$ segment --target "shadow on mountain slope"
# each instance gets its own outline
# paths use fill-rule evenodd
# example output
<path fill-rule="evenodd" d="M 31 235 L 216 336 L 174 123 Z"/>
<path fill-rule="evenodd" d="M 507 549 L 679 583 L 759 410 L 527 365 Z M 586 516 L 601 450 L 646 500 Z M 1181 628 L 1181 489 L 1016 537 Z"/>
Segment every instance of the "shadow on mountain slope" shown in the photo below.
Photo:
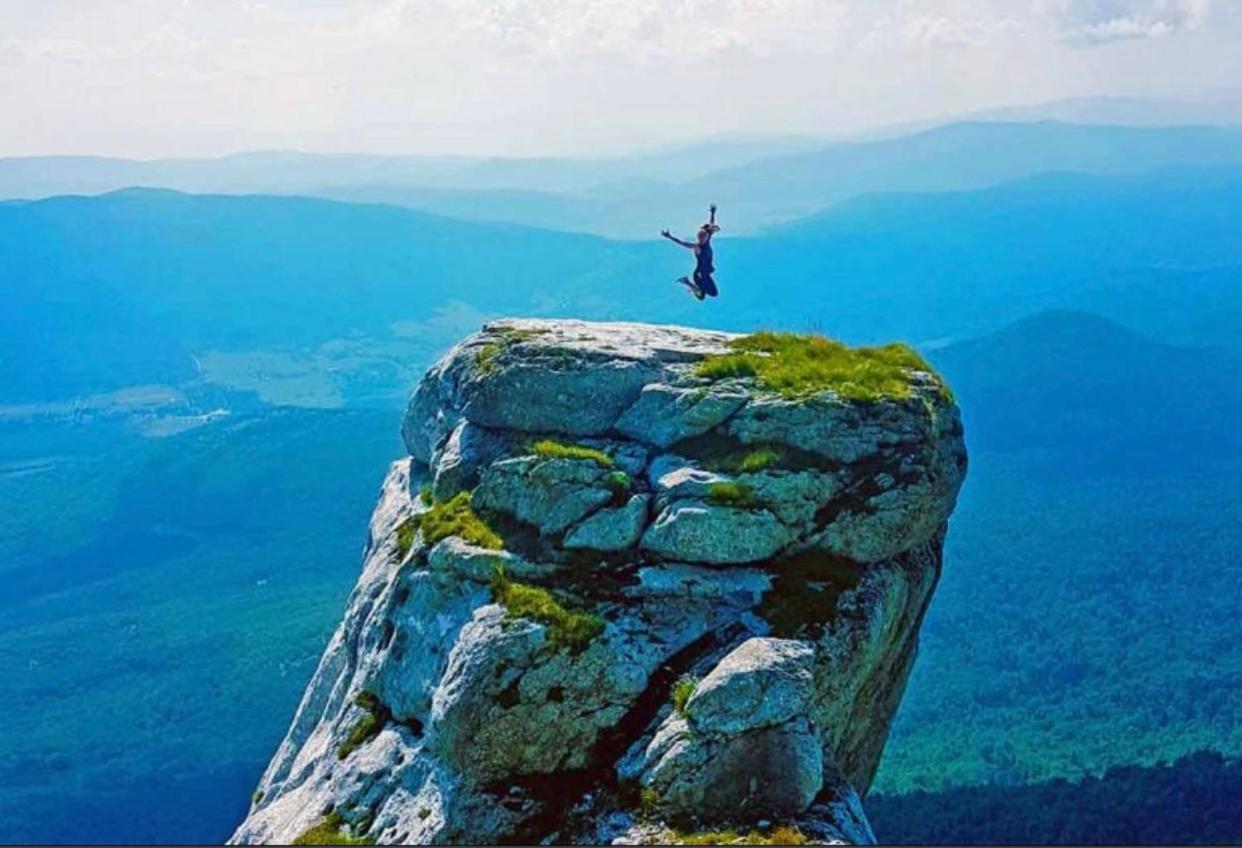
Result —
<path fill-rule="evenodd" d="M 1059 779 L 1019 786 L 972 786 L 936 792 L 919 791 L 899 796 L 871 796 L 865 804 L 878 837 L 884 842 L 895 844 L 1238 844 L 1242 837 L 1242 760 L 1228 760 L 1216 752 L 1200 751 L 1166 765 L 1114 767 L 1101 776 L 1074 782 Z"/>

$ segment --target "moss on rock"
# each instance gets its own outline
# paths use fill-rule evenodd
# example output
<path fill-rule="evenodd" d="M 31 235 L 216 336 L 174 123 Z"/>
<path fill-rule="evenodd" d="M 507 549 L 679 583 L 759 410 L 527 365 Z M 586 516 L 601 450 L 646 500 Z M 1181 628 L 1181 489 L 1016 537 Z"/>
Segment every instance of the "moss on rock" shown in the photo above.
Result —
<path fill-rule="evenodd" d="M 368 836 L 356 836 L 351 833 L 344 819 L 338 811 L 332 809 L 319 824 L 305 831 L 293 840 L 292 845 L 299 846 L 311 846 L 328 845 L 332 846 L 351 845 L 375 845 L 375 838 Z"/>
<path fill-rule="evenodd" d="M 483 521 L 473 510 L 471 492 L 460 492 L 448 501 L 435 504 L 426 512 L 421 514 L 417 519 L 425 544 L 432 545 L 451 536 L 456 536 L 476 546 L 496 550 L 503 549 L 504 543 L 500 536 Z"/>
<path fill-rule="evenodd" d="M 709 484 L 707 491 L 707 498 L 708 502 L 715 505 L 732 507 L 742 509 L 749 509 L 762 506 L 761 502 L 754 494 L 750 487 L 742 483 L 734 481 L 722 481 Z"/>
<path fill-rule="evenodd" d="M 752 830 L 741 832 L 731 829 L 716 831 L 686 832 L 672 831 L 669 835 L 672 844 L 681 845 L 805 845 L 810 841 L 796 826 L 782 825 L 773 828 L 769 831 Z"/>
<path fill-rule="evenodd" d="M 684 716 L 686 705 L 693 693 L 698 681 L 695 677 L 686 674 L 675 683 L 671 692 L 671 698 L 674 711 L 679 715 Z"/>
<path fill-rule="evenodd" d="M 819 335 L 763 331 L 729 341 L 730 352 L 706 357 L 696 368 L 697 375 L 710 379 L 753 378 L 763 388 L 787 398 L 800 398 L 831 390 L 847 400 L 873 402 L 889 399 L 906 399 L 912 395 L 912 372 L 925 372 L 933 377 L 946 399 L 952 398 L 947 388 L 931 366 L 908 345 L 896 343 L 875 347 L 852 347 Z"/>
<path fill-rule="evenodd" d="M 516 618 L 526 618 L 542 624 L 546 627 L 548 643 L 554 648 L 565 647 L 573 651 L 579 651 L 603 631 L 604 623 L 600 617 L 592 614 L 568 611 L 548 590 L 510 581 L 501 568 L 493 570 L 491 584 L 493 600 L 506 608 L 509 616 Z"/>
<path fill-rule="evenodd" d="M 363 691 L 354 698 L 354 703 L 363 709 L 364 713 L 351 728 L 345 740 L 338 746 L 337 757 L 342 760 L 346 758 L 355 750 L 377 737 L 390 717 L 388 710 L 384 707 L 373 693 Z"/>
<path fill-rule="evenodd" d="M 611 469 L 615 467 L 614 459 L 602 451 L 581 445 L 564 443 L 553 439 L 541 439 L 531 444 L 528 449 L 535 455 L 547 458 L 558 458 L 590 461 L 605 469 Z"/>

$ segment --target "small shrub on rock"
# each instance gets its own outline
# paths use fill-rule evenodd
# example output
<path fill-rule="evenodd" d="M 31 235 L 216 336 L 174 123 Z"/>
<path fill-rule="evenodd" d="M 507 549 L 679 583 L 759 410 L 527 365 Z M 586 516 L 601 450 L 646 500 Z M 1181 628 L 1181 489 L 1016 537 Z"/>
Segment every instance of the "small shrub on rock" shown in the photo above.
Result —
<path fill-rule="evenodd" d="M 354 845 L 372 845 L 376 843 L 373 837 L 363 836 L 353 836 L 347 829 L 346 822 L 339 812 L 333 810 L 323 818 L 320 823 L 304 832 L 295 839 L 292 844 L 296 846 L 310 846 L 327 845 L 331 846 Z"/>
<path fill-rule="evenodd" d="M 724 481 L 710 484 L 707 493 L 708 502 L 717 505 L 745 509 L 753 508 L 762 505 L 749 487 L 742 483 L 731 481 Z"/>
<path fill-rule="evenodd" d="M 403 560 L 409 552 L 413 545 L 418 523 L 414 517 L 410 517 L 401 522 L 397 527 L 396 532 L 396 543 L 398 556 L 398 560 Z"/>
<path fill-rule="evenodd" d="M 611 469 L 615 467 L 615 463 L 612 458 L 602 451 L 584 446 L 568 444 L 551 439 L 542 439 L 531 444 L 528 449 L 536 455 L 543 457 L 592 461 L 602 468 Z"/>
<path fill-rule="evenodd" d="M 475 354 L 475 365 L 478 373 L 485 376 L 495 372 L 498 367 L 498 360 L 504 349 L 504 344 L 497 342 L 490 342 L 480 347 Z"/>
<path fill-rule="evenodd" d="M 718 831 L 687 833 L 677 832 L 673 834 L 672 844 L 683 845 L 804 845 L 810 840 L 795 826 L 783 824 L 766 833 L 754 830 L 743 833 L 731 829 Z"/>
<path fill-rule="evenodd" d="M 472 510 L 470 492 L 460 492 L 448 501 L 435 504 L 426 512 L 416 518 L 425 543 L 429 546 L 451 536 L 456 536 L 478 547 L 499 550 L 504 547 L 503 540 Z"/>
<path fill-rule="evenodd" d="M 351 729 L 345 740 L 338 748 L 337 753 L 338 759 L 344 760 L 355 750 L 378 736 L 390 716 L 374 694 L 365 691 L 358 694 L 354 703 L 365 711 Z"/>
<path fill-rule="evenodd" d="M 501 568 L 493 570 L 491 584 L 493 600 L 506 608 L 509 616 L 516 618 L 526 618 L 546 625 L 548 644 L 555 648 L 565 647 L 578 652 L 603 631 L 604 623 L 600 617 L 591 614 L 568 611 L 548 590 L 510 581 Z"/>
<path fill-rule="evenodd" d="M 698 682 L 697 678 L 688 675 L 680 678 L 675 684 L 672 690 L 671 695 L 672 704 L 675 712 L 681 716 L 686 716 L 685 710 L 686 704 L 692 695 Z"/>

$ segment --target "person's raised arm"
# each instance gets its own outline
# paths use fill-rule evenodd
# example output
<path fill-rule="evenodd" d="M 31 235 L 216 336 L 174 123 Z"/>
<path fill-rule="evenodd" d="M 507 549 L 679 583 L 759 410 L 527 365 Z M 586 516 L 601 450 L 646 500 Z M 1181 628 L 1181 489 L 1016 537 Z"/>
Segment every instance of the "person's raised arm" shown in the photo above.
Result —
<path fill-rule="evenodd" d="M 666 229 L 661 231 L 661 235 L 665 238 L 679 245 L 688 249 L 694 249 L 695 245 L 689 242 L 680 239 L 672 235 L 669 230 Z"/>
<path fill-rule="evenodd" d="M 709 223 L 714 226 L 716 222 L 716 217 L 717 207 L 714 203 L 709 206 Z"/>

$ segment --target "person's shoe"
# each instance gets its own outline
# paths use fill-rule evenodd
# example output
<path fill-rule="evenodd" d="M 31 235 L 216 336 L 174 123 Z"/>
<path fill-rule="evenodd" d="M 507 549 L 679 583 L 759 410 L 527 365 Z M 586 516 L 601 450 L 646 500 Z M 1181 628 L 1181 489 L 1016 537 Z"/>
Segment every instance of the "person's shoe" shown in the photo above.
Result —
<path fill-rule="evenodd" d="M 692 294 L 698 299 L 702 300 L 704 296 L 702 293 L 700 288 L 687 277 L 683 276 L 675 281 L 681 284 Z"/>

